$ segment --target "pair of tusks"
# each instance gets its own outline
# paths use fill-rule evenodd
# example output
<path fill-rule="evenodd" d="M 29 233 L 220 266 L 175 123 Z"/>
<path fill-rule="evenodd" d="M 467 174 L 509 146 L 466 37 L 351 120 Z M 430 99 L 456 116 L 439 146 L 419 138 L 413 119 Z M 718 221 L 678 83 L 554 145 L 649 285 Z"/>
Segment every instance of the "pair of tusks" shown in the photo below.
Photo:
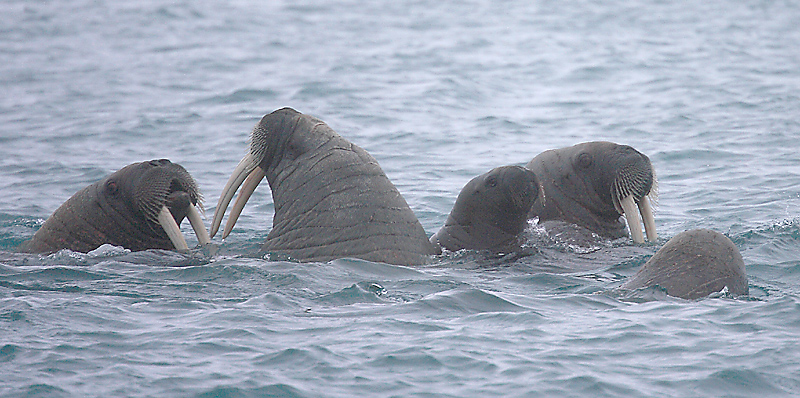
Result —
<path fill-rule="evenodd" d="M 188 250 L 188 245 L 179 227 L 167 206 L 163 206 L 157 217 L 159 223 L 162 227 L 177 250 Z M 187 216 L 201 246 L 210 242 L 210 238 L 202 220 L 200 213 L 194 205 L 190 203 Z"/>
<path fill-rule="evenodd" d="M 221 195 L 217 205 L 211 227 L 210 236 L 213 237 L 219 229 L 224 213 L 231 201 L 238 188 L 241 186 L 241 190 L 231 210 L 222 235 L 223 240 L 229 235 L 240 215 L 242 210 L 256 188 L 266 175 L 264 169 L 258 165 L 256 158 L 249 152 L 240 162 L 235 169 L 226 184 Z"/>
<path fill-rule="evenodd" d="M 629 228 L 632 239 L 636 244 L 644 243 L 644 237 L 642 231 L 642 227 L 636 210 L 638 205 L 638 213 L 641 214 L 647 239 L 652 242 L 657 241 L 657 236 L 653 212 L 647 196 L 643 197 L 637 204 L 631 194 L 621 200 L 620 203 Z"/>

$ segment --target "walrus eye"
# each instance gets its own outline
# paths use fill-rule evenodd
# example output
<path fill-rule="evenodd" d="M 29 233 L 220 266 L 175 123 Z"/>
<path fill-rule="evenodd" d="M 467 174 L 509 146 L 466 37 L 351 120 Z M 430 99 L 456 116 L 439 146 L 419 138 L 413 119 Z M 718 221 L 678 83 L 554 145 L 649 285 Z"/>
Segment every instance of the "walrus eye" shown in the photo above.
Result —
<path fill-rule="evenodd" d="M 109 180 L 106 184 L 106 190 L 109 194 L 114 195 L 118 192 L 118 188 L 117 183 L 113 180 Z"/>
<path fill-rule="evenodd" d="M 497 182 L 495 177 L 493 176 L 491 176 L 487 178 L 485 182 L 486 186 L 490 187 L 492 188 L 497 186 Z"/>
<path fill-rule="evenodd" d="M 591 155 L 587 153 L 581 153 L 579 156 L 578 161 L 578 165 L 582 168 L 587 168 L 591 167 L 593 163 L 593 159 Z"/>

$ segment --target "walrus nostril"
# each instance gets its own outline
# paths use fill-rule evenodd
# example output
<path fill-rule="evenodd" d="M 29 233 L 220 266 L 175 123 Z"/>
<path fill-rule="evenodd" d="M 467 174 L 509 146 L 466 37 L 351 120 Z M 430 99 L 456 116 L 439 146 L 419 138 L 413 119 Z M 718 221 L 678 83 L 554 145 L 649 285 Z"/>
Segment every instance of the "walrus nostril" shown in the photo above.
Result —
<path fill-rule="evenodd" d="M 158 159 L 156 160 L 150 160 L 148 163 L 153 166 L 158 167 L 167 165 L 171 163 L 170 160 L 166 159 Z"/>

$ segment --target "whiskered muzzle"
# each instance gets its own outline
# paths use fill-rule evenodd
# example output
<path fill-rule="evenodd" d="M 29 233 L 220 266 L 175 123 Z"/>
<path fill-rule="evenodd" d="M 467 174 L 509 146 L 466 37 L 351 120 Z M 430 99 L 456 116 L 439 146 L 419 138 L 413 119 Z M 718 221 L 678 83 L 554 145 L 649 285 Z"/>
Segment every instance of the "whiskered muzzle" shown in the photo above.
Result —
<path fill-rule="evenodd" d="M 173 172 L 179 175 L 172 179 L 152 179 L 148 185 L 149 193 L 145 195 L 146 190 L 140 191 L 140 196 L 137 200 L 147 219 L 161 226 L 177 250 L 188 250 L 188 246 L 184 237 L 181 232 L 175 216 L 181 219 L 185 216 L 189 221 L 200 245 L 210 243 L 210 238 L 201 216 L 202 206 L 202 197 L 196 184 L 189 174 L 182 169 Z M 171 207 L 179 213 L 173 214 L 169 207 Z"/>
<path fill-rule="evenodd" d="M 635 243 L 644 243 L 645 233 L 648 241 L 655 242 L 657 238 L 653 209 L 650 202 L 657 197 L 656 180 L 652 170 L 644 170 L 638 169 L 632 172 L 624 170 L 614 182 L 612 190 L 612 200 L 617 211 L 624 215 L 632 238 Z M 642 231 L 642 224 L 644 224 L 644 235 Z M 641 214 L 641 222 L 637 214 Z"/>

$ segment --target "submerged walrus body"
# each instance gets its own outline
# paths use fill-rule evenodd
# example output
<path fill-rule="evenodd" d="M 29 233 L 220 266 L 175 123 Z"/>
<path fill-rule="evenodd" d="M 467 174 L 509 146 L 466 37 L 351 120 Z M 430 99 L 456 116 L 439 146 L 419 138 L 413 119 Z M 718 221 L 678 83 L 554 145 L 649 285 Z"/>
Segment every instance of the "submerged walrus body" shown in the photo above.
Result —
<path fill-rule="evenodd" d="M 235 169 L 220 197 L 211 227 L 212 237 L 218 229 L 225 211 L 239 186 L 244 185 L 230 213 L 222 238 L 230 232 L 246 202 L 262 179 L 266 177 L 271 189 L 275 210 L 272 229 L 262 247 L 263 251 L 287 256 L 298 261 L 328 261 L 333 259 L 349 257 L 400 265 L 416 265 L 426 263 L 426 256 L 437 252 L 436 248 L 430 243 L 421 225 L 400 193 L 387 177 L 375 159 L 364 150 L 340 136 L 320 120 L 287 107 L 265 115 L 253 130 L 249 152 Z"/>
<path fill-rule="evenodd" d="M 76 193 L 57 209 L 34 235 L 32 239 L 21 244 L 20 251 L 39 253 L 49 253 L 64 249 L 80 252 L 88 252 L 104 244 L 110 244 L 134 251 L 150 249 L 189 249 L 179 227 L 185 216 L 189 218 L 201 244 L 210 242 L 196 206 L 202 201 L 195 181 L 184 168 L 165 159 L 132 164 L 91 185 Z"/>
<path fill-rule="evenodd" d="M 620 221 L 620 216 L 625 216 L 633 241 L 637 243 L 645 242 L 637 212 L 637 207 L 642 216 L 647 239 L 654 242 L 657 238 L 654 220 L 648 197 L 655 196 L 655 174 L 648 157 L 629 146 L 599 141 L 578 144 L 571 147 L 545 151 L 531 160 L 526 167 L 534 172 L 540 185 L 541 193 L 530 209 L 529 218 L 537 218 L 540 224 L 550 221 L 562 221 L 580 226 L 604 237 L 614 239 L 626 236 L 625 223 Z"/>
<path fill-rule="evenodd" d="M 688 299 L 698 299 L 720 291 L 727 287 L 728 293 L 735 296 L 748 294 L 748 285 L 745 272 L 745 267 L 741 254 L 731 240 L 722 234 L 715 231 L 704 229 L 696 229 L 680 233 L 671 239 L 627 282 L 622 287 L 630 290 L 654 286 L 658 286 L 664 289 L 668 295 Z"/>

